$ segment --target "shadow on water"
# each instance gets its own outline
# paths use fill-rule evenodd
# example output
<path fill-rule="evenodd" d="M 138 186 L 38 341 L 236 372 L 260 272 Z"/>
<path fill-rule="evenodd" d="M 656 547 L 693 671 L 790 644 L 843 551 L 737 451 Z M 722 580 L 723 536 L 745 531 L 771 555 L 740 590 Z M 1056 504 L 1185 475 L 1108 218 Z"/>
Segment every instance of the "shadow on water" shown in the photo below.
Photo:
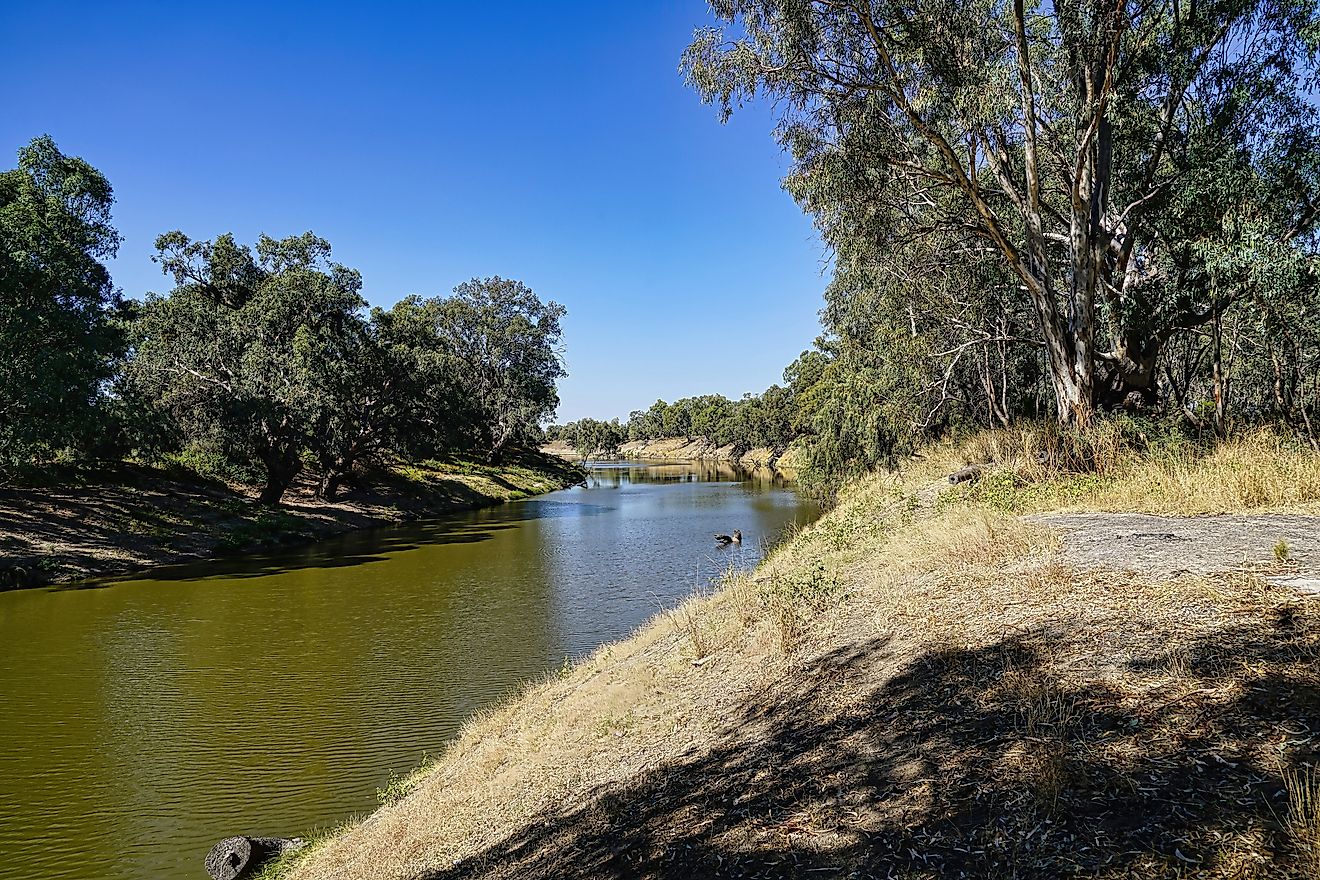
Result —
<path fill-rule="evenodd" d="M 120 576 L 49 586 L 48 591 L 96 590 L 131 581 L 185 582 L 266 577 L 299 570 L 342 568 L 386 561 L 390 556 L 431 545 L 479 543 L 529 521 L 557 517 L 598 516 L 612 511 L 614 506 L 577 500 L 579 490 L 621 489 L 629 485 L 657 485 L 695 483 L 745 484 L 755 490 L 789 488 L 794 482 L 779 471 L 752 470 L 721 462 L 590 461 L 583 463 L 589 474 L 580 487 L 479 510 L 445 514 L 411 523 L 364 528 L 307 545 L 262 550 L 244 555 L 157 567 L 129 577 Z"/>
<path fill-rule="evenodd" d="M 599 516 L 613 509 L 607 505 L 556 502 L 550 495 L 545 497 L 478 510 L 445 515 L 409 523 L 360 529 L 304 546 L 276 549 L 239 556 L 157 567 L 133 577 L 118 577 L 50 586 L 49 591 L 102 589 L 130 581 L 187 582 L 266 577 L 300 570 L 342 568 L 386 561 L 390 556 L 432 545 L 471 544 L 490 540 L 500 532 L 515 529 L 528 521 L 566 516 Z"/>
<path fill-rule="evenodd" d="M 424 879 L 667 877 L 1092 877 L 1307 877 L 1286 829 L 1287 804 L 1277 761 L 1257 746 L 1287 730 L 1303 741 L 1320 729 L 1320 691 L 1312 670 L 1295 660 L 1320 651 L 1320 638 L 1264 620 L 1208 635 L 1193 649 L 1195 685 L 1229 688 L 1230 697 L 1212 708 L 1153 699 L 1136 703 L 1100 678 L 1078 682 L 1052 665 L 1060 633 L 1036 630 L 973 649 L 931 650 L 903 660 L 883 636 L 816 658 L 731 712 L 723 735 L 700 754 L 653 767 L 626 783 L 604 786 L 574 810 L 550 809 L 479 854 Z M 1050 691 L 1070 710 L 1064 720 L 1032 730 L 1023 723 L 1023 704 L 1002 686 L 1007 671 Z M 1244 843 L 1261 871 L 1232 872 L 1236 841 Z M 1290 760 L 1315 761 L 1314 747 Z"/>

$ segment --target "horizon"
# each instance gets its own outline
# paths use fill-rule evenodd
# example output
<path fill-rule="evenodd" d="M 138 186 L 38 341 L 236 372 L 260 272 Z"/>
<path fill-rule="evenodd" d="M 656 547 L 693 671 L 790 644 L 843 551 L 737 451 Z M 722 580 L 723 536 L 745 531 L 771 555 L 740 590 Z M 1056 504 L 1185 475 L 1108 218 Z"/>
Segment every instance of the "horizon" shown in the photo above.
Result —
<path fill-rule="evenodd" d="M 557 421 L 621 418 L 656 401 L 717 393 L 735 399 L 782 381 L 782 371 L 820 332 L 818 315 L 829 262 L 812 224 L 779 184 L 789 162 L 772 138 L 769 109 L 751 106 L 726 124 L 682 81 L 678 58 L 695 28 L 711 20 L 703 3 L 641 10 L 594 2 L 563 11 L 523 2 L 494 13 L 416 8 L 384 17 L 345 6 L 154 13 L 144 4 L 112 11 L 92 4 L 59 7 L 63 28 L 44 27 L 53 6 L 39 3 L 0 10 L 0 70 L 13 85 L 0 140 L 9 168 L 18 149 L 43 133 L 102 172 L 115 188 L 114 222 L 124 241 L 108 268 L 126 297 L 170 288 L 151 258 L 155 236 L 177 228 L 196 240 L 233 232 L 242 243 L 312 231 L 332 243 L 334 259 L 361 271 L 369 305 L 388 305 L 409 294 L 445 295 L 466 279 L 496 275 L 525 282 L 541 297 L 567 306 L 563 341 L 569 376 L 560 382 Z"/>

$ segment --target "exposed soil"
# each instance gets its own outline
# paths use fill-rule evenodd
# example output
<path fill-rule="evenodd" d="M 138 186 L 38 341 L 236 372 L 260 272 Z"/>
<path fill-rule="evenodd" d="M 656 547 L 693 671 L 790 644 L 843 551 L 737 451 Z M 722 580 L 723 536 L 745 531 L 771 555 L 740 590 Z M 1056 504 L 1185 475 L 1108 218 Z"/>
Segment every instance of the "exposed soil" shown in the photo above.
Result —
<path fill-rule="evenodd" d="M 1060 530 L 1064 553 L 1070 563 L 1087 568 L 1107 568 L 1159 578 L 1241 571 L 1257 573 L 1278 584 L 1320 591 L 1320 517 L 1278 514 L 1179 517 L 1113 513 L 1072 513 L 1032 516 L 1029 520 Z"/>
<path fill-rule="evenodd" d="M 127 465 L 99 475 L 82 485 L 0 490 L 0 589 L 76 581 L 285 544 L 305 543 L 347 531 L 414 519 L 431 514 L 478 507 L 561 488 L 577 481 L 581 475 L 560 459 L 532 453 L 502 468 L 457 464 L 452 467 L 408 468 L 408 478 L 395 471 L 369 474 L 331 503 L 315 497 L 311 476 L 294 485 L 279 508 L 260 507 L 251 492 L 154 468 Z"/>

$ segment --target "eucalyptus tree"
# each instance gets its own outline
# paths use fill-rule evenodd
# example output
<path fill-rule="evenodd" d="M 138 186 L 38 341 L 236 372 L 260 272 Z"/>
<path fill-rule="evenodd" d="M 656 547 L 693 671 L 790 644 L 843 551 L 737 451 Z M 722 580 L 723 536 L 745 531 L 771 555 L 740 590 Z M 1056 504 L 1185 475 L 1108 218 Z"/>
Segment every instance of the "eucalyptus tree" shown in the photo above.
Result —
<path fill-rule="evenodd" d="M 589 418 L 585 418 L 563 426 L 562 433 L 564 439 L 584 458 L 598 455 L 617 456 L 623 443 L 629 439 L 626 428 L 616 419 L 606 421 Z"/>
<path fill-rule="evenodd" d="M 480 415 L 465 383 L 466 366 L 442 338 L 438 328 L 443 322 L 443 300 L 410 295 L 403 298 L 388 309 L 376 308 L 371 312 L 370 329 L 384 373 L 374 387 L 387 387 L 389 392 L 393 448 L 402 456 L 416 460 L 477 448 L 482 442 Z"/>
<path fill-rule="evenodd" d="M 238 244 L 228 233 L 212 241 L 193 241 L 178 231 L 158 237 L 156 259 L 176 284 L 168 295 L 149 294 L 133 324 L 132 348 L 125 366 L 124 393 L 172 422 L 185 444 L 206 450 L 240 470 L 256 462 L 262 469 L 260 503 L 277 504 L 303 467 L 305 454 L 329 456 L 322 441 L 342 449 L 341 427 L 361 424 L 353 412 L 344 412 L 349 388 L 369 386 L 377 372 L 361 372 L 365 345 L 359 273 L 330 260 L 330 244 L 310 233 L 278 240 L 262 235 L 254 249 Z"/>
<path fill-rule="evenodd" d="M 84 445 L 100 431 L 99 390 L 110 375 L 121 341 L 113 316 L 120 302 L 103 261 L 115 254 L 121 239 L 111 224 L 112 188 L 104 176 L 82 159 L 64 155 L 49 136 L 42 136 L 18 151 L 18 168 L 0 173 L 0 472 L 69 447 Z"/>
<path fill-rule="evenodd" d="M 556 381 L 566 375 L 560 349 L 564 307 L 554 302 L 542 302 L 529 287 L 519 281 L 497 277 L 473 279 L 456 287 L 453 296 L 433 302 L 434 328 L 442 349 L 455 358 L 461 371 L 457 377 L 472 411 L 479 440 L 491 461 L 498 461 L 510 444 L 539 435 L 539 423 L 552 416 L 558 404 Z"/>
<path fill-rule="evenodd" d="M 331 336 L 323 350 L 324 358 L 309 365 L 312 372 L 310 384 L 319 396 L 309 437 L 309 449 L 317 460 L 319 479 L 317 495 L 331 500 L 359 466 L 377 464 L 401 454 L 430 458 L 442 445 L 435 437 L 434 423 L 449 410 L 442 404 L 438 418 L 433 409 L 438 400 L 445 400 L 446 378 L 433 369 L 432 352 L 419 342 L 406 320 L 401 320 L 407 300 L 388 312 L 375 308 L 369 321 L 348 320 L 342 332 Z"/>
<path fill-rule="evenodd" d="M 705 438 L 719 447 L 734 441 L 729 429 L 735 406 L 734 402 L 722 395 L 712 394 L 690 398 L 685 401 L 690 415 L 691 433 L 695 436 Z"/>
<path fill-rule="evenodd" d="M 1204 243 L 1239 244 L 1237 218 L 1247 218 L 1271 240 L 1306 249 L 1320 209 L 1316 113 L 1306 96 L 1317 31 L 1314 0 L 1214 0 L 1190 4 L 1175 0 L 1080 0 L 1030 5 L 1024 0 L 715 0 L 711 7 L 727 28 L 700 29 L 683 57 L 683 69 L 704 100 L 720 104 L 725 118 L 741 103 L 761 97 L 773 101 L 779 117 L 778 137 L 794 158 L 785 186 L 813 216 L 844 270 L 878 267 L 882 255 L 928 235 L 954 249 L 982 249 L 993 254 L 1029 305 L 1061 422 L 1085 425 L 1096 407 L 1154 398 L 1160 348 L 1172 336 L 1215 320 L 1235 299 L 1210 288 Z M 1260 200 L 1249 206 L 1233 196 L 1246 180 Z M 1213 197 L 1196 208 L 1195 191 Z"/>

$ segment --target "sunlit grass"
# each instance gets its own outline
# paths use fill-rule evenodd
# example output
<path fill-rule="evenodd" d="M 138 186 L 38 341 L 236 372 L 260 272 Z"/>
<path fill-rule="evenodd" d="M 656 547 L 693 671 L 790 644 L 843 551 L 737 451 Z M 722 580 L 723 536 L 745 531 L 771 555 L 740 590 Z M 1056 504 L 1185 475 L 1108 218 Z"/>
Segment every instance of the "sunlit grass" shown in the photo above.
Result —
<path fill-rule="evenodd" d="M 1265 509 L 1313 512 L 1320 509 L 1320 456 L 1303 443 L 1264 429 L 1209 446 L 1189 440 L 1151 438 L 1115 422 L 1102 424 L 1080 441 L 1049 426 L 1031 425 L 983 433 L 930 448 L 916 463 L 900 472 L 899 479 L 908 484 L 939 480 L 969 463 L 984 466 L 979 480 L 944 493 L 951 500 L 973 501 L 1011 512 L 1039 512 L 1068 509 L 1175 514 L 1218 513 Z"/>
<path fill-rule="evenodd" d="M 1035 658 L 1035 668 L 969 669 L 966 674 L 998 677 L 983 699 L 999 701 L 1027 748 L 1005 755 L 1003 771 L 1023 780 L 1032 810 L 1052 814 L 1076 782 L 1073 750 L 1082 734 L 1082 708 L 1068 679 L 1097 659 L 1096 648 L 1116 624 L 1140 634 L 1159 629 L 1165 657 L 1144 670 L 1105 680 L 1119 706 L 1165 704 L 1167 687 L 1199 699 L 1194 659 L 1175 624 L 1191 605 L 1236 619 L 1245 602 L 1262 607 L 1277 601 L 1260 581 L 1199 579 L 1149 582 L 1114 573 L 1079 573 L 1060 560 L 1056 535 L 1014 514 L 1065 507 L 1177 512 L 1306 507 L 1320 501 L 1320 462 L 1314 454 L 1271 434 L 1247 435 L 1214 450 L 1170 444 L 1138 451 L 1118 433 L 1093 439 L 1082 449 L 1057 442 L 1049 427 L 989 433 L 933 448 L 895 473 L 874 474 L 849 485 L 826 516 L 788 536 L 754 572 L 728 572 L 715 590 L 662 613 L 635 634 L 531 685 L 504 704 L 475 715 L 446 753 L 393 788 L 389 804 L 365 823 L 299 857 L 287 875 L 303 879 L 410 876 L 481 853 L 497 852 L 504 837 L 634 778 L 645 769 L 708 749 L 726 732 L 725 719 L 746 693 L 766 689 L 824 654 L 881 640 L 886 652 L 867 661 L 878 672 L 926 652 L 990 645 L 1035 625 L 1066 626 L 1079 645 Z M 1313 776 L 1291 785 L 1290 833 L 1299 853 L 1320 843 Z M 1265 845 L 1245 833 L 1225 838 L 1225 858 L 1256 859 Z M 946 475 L 969 462 L 986 466 L 981 482 L 953 488 Z"/>

